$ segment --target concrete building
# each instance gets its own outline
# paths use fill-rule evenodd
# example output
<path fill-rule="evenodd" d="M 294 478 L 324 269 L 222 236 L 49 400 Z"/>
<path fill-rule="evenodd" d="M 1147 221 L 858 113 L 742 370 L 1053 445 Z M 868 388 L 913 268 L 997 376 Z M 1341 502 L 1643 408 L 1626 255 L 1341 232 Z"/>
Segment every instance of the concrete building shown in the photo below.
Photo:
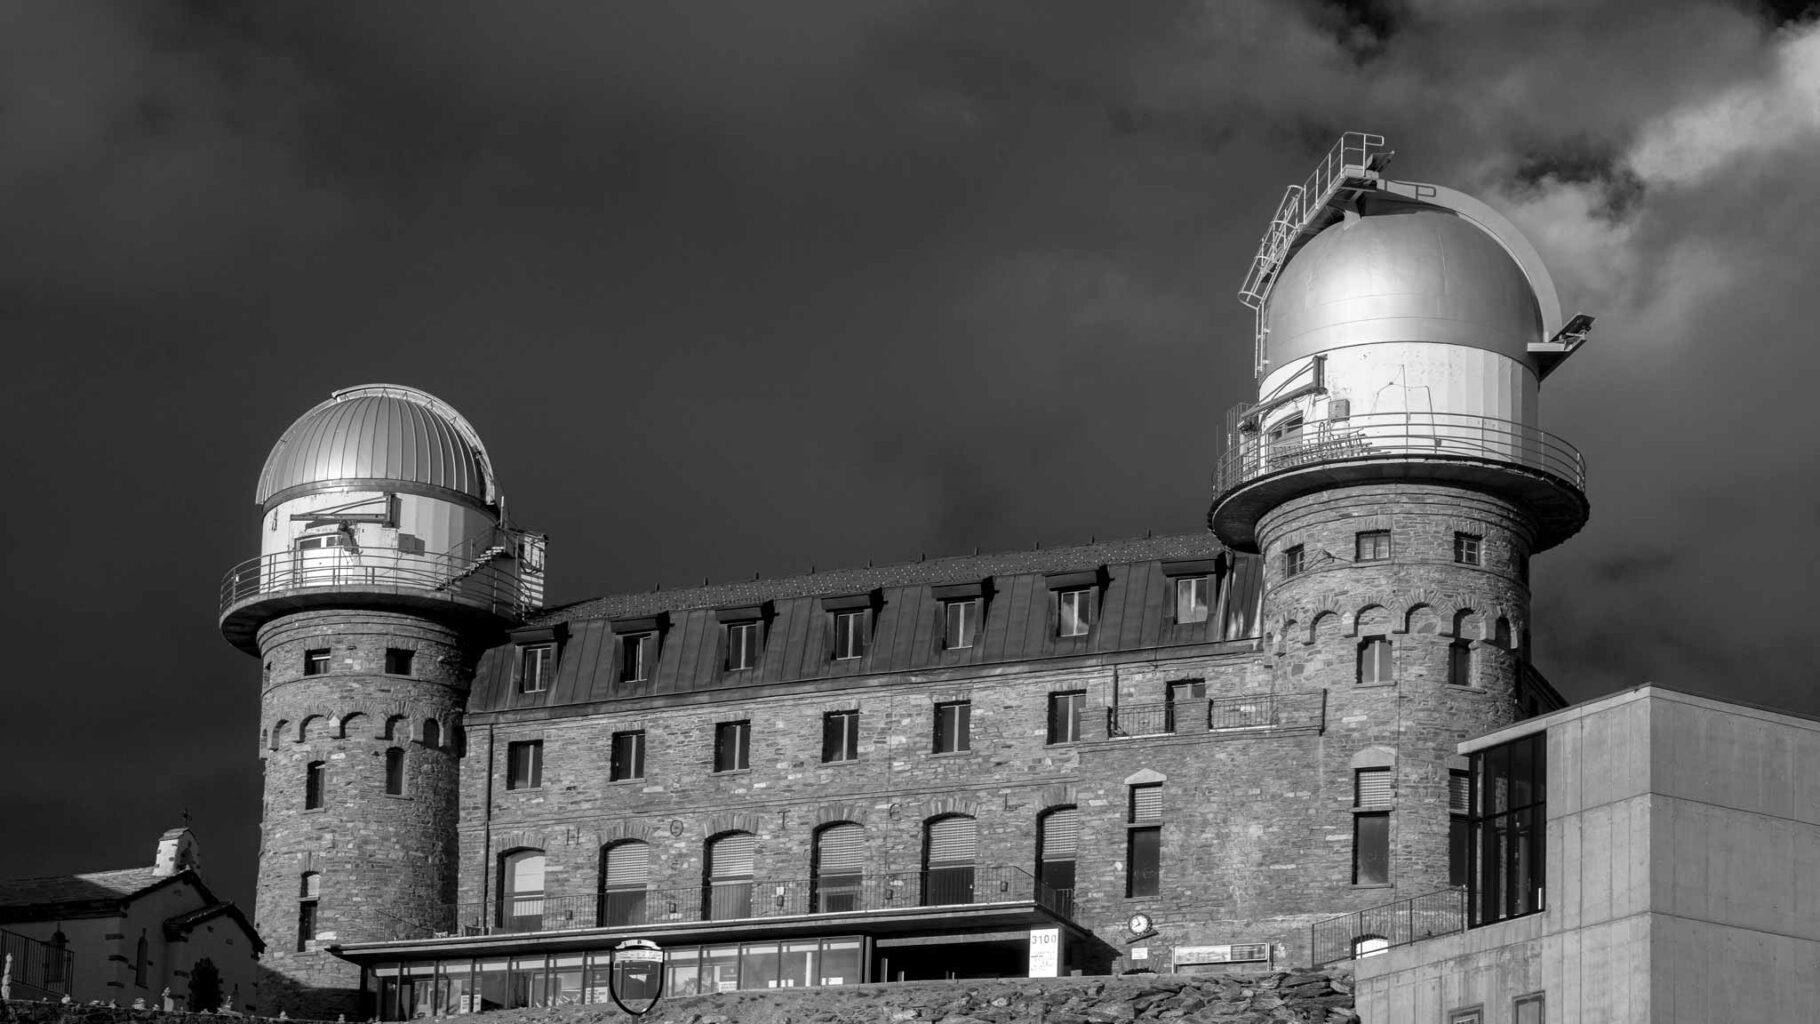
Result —
<path fill-rule="evenodd" d="M 198 847 L 188 828 L 176 828 L 161 835 L 152 865 L 99 872 L 0 881 L 0 952 L 10 958 L 12 998 L 115 1002 L 125 1007 L 142 998 L 148 1006 L 159 1007 L 167 990 L 177 1008 L 213 1008 L 231 1001 L 240 1009 L 257 1010 L 258 958 L 264 947 L 251 922 L 233 903 L 217 899 L 200 878 Z"/>
<path fill-rule="evenodd" d="M 1431 905 L 1360 919 L 1355 927 L 1400 945 L 1356 961 L 1358 1011 L 1366 1022 L 1634 1024 L 1705 1024 L 1716 1021 L 1812 1020 L 1820 997 L 1820 778 L 1820 724 L 1809 719 L 1646 686 L 1513 725 L 1461 745 L 1473 762 L 1474 883 L 1464 895 L 1466 928 L 1427 939 L 1398 930 L 1407 921 L 1438 923 L 1444 916 Z"/>
<path fill-rule="evenodd" d="M 1317 921 L 1443 890 L 1466 880 L 1460 743 L 1562 703 L 1529 662 L 1529 559 L 1578 531 L 1588 514 L 1578 453 L 1536 426 L 1538 382 L 1584 338 L 1588 318 L 1563 321 L 1546 270 L 1513 227 L 1469 196 L 1385 177 L 1382 138 L 1349 134 L 1274 217 L 1241 294 L 1258 309 L 1258 393 L 1232 413 L 1206 533 L 607 597 L 543 609 L 543 539 L 506 523 L 487 451 L 460 414 L 426 393 L 382 384 L 340 392 L 293 424 L 270 455 L 259 486 L 262 552 L 223 583 L 223 633 L 264 663 L 261 745 L 267 794 L 257 913 L 288 1010 L 405 1016 L 600 998 L 606 952 L 632 935 L 667 947 L 672 990 L 1067 971 L 1198 970 L 1311 958 Z"/>

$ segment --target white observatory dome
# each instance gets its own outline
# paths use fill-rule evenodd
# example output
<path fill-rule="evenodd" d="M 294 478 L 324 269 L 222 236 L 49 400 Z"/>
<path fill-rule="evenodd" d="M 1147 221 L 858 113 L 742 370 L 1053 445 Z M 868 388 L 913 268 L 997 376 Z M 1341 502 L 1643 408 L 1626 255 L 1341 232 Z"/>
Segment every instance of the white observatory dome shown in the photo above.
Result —
<path fill-rule="evenodd" d="M 267 458 L 258 483 L 256 502 L 268 508 L 294 496 L 372 481 L 411 488 L 447 490 L 490 505 L 495 500 L 495 483 L 487 454 L 472 426 L 453 408 L 426 392 L 403 386 L 375 384 L 341 390 L 300 417 L 284 433 Z"/>
<path fill-rule="evenodd" d="M 1521 267 L 1495 238 L 1459 215 L 1429 207 L 1396 204 L 1344 219 L 1317 234 L 1290 259 L 1271 291 L 1266 320 L 1269 365 L 1274 369 L 1329 349 L 1387 342 L 1424 342 L 1460 345 L 1488 350 L 1530 365 L 1529 343 L 1544 340 L 1541 317 L 1534 290 Z"/>

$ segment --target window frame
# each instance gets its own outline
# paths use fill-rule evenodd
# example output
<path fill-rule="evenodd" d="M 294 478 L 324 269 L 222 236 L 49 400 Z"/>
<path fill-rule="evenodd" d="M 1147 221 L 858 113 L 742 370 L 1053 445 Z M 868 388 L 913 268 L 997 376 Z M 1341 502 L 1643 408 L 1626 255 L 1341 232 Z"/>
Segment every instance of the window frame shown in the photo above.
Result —
<path fill-rule="evenodd" d="M 1471 640 L 1464 638 L 1455 638 L 1448 643 L 1448 669 L 1447 680 L 1449 685 L 1468 688 L 1473 686 L 1474 660 Z"/>
<path fill-rule="evenodd" d="M 1082 737 L 1082 724 L 1085 718 L 1087 690 L 1054 691 L 1047 695 L 1047 713 L 1046 746 L 1080 741 Z M 1066 710 L 1059 723 L 1063 728 L 1058 730 L 1058 707 Z"/>
<path fill-rule="evenodd" d="M 831 661 L 852 661 L 864 658 L 867 649 L 869 608 L 853 608 L 831 610 Z"/>
<path fill-rule="evenodd" d="M 937 755 L 971 753 L 971 699 L 936 702 L 933 709 L 933 727 L 931 753 Z M 945 718 L 953 718 L 952 726 L 948 728 Z"/>
<path fill-rule="evenodd" d="M 1455 531 L 1453 537 L 1453 546 L 1454 562 L 1458 564 L 1478 567 L 1483 565 L 1483 536 L 1463 531 Z"/>
<path fill-rule="evenodd" d="M 615 731 L 610 738 L 609 781 L 614 782 L 641 780 L 645 778 L 646 733 L 644 729 Z M 630 747 L 630 766 L 626 762 L 626 749 Z"/>
<path fill-rule="evenodd" d="M 1470 818 L 1472 863 L 1468 889 L 1468 928 L 1472 928 L 1545 912 L 1547 873 L 1547 734 L 1544 729 L 1471 753 Z"/>
<path fill-rule="evenodd" d="M 713 773 L 722 774 L 750 770 L 751 719 L 741 719 L 715 723 L 713 762 Z"/>
<path fill-rule="evenodd" d="M 618 682 L 623 683 L 649 682 L 657 659 L 657 643 L 658 633 L 654 630 L 623 633 L 619 635 L 620 649 L 620 668 Z"/>
<path fill-rule="evenodd" d="M 821 764 L 849 763 L 858 760 L 859 720 L 860 713 L 858 709 L 840 709 L 824 712 L 823 719 Z"/>
<path fill-rule="evenodd" d="M 1536 1009 L 1532 1024 L 1546 1024 L 1546 1011 L 1545 992 L 1537 991 L 1515 997 L 1512 1001 L 1512 1018 L 1513 1024 L 1531 1024 L 1524 1020 L 1524 1009 L 1533 1005 Z"/>
<path fill-rule="evenodd" d="M 1383 887 L 1393 885 L 1390 859 L 1390 817 L 1392 812 L 1388 809 L 1354 809 L 1352 831 L 1351 885 L 1361 887 Z M 1380 867 L 1381 877 L 1372 878 L 1364 877 L 1366 868 Z M 1367 851 L 1366 846 L 1368 841 L 1374 849 Z M 1365 831 L 1368 823 L 1371 827 L 1370 835 Z"/>
<path fill-rule="evenodd" d="M 1390 529 L 1375 529 L 1355 532 L 1355 562 L 1378 562 L 1391 560 L 1393 551 L 1391 533 Z"/>
<path fill-rule="evenodd" d="M 1130 825 L 1127 829 L 1125 898 L 1131 899 L 1160 896 L 1161 886 L 1161 824 L 1150 825 Z"/>
<path fill-rule="evenodd" d="M 1210 575 L 1205 574 L 1171 577 L 1174 592 L 1172 604 L 1175 625 L 1196 625 L 1205 623 L 1210 619 L 1213 587 Z M 1189 588 L 1191 606 L 1198 608 L 1198 616 L 1182 617 L 1184 586 Z M 1198 603 L 1193 599 L 1198 589 Z"/>
<path fill-rule="evenodd" d="M 1449 769 L 1449 885 L 1463 887 L 1470 885 L 1472 874 L 1472 837 L 1470 811 L 1471 795 L 1471 774 L 1469 770 Z"/>
<path fill-rule="evenodd" d="M 325 675 L 330 673 L 332 648 L 312 648 L 305 650 L 302 674 L 307 677 Z"/>
<path fill-rule="evenodd" d="M 943 650 L 961 650 L 972 649 L 978 645 L 984 614 L 984 598 L 979 596 L 943 599 L 943 635 L 942 640 Z M 957 611 L 961 621 L 957 630 L 955 620 Z M 956 631 L 961 634 L 957 643 Z"/>
<path fill-rule="evenodd" d="M 538 789 L 542 787 L 543 751 L 544 742 L 541 738 L 532 740 L 509 741 L 506 748 L 505 787 L 508 791 Z"/>
<path fill-rule="evenodd" d="M 1168 681 L 1165 690 L 1165 731 L 1171 735 L 1181 731 L 1179 727 L 1185 720 L 1180 716 L 1183 708 L 1192 708 L 1197 701 L 1203 712 L 1199 719 L 1204 723 L 1206 719 L 1207 697 L 1206 680 L 1202 678 L 1187 678 Z M 1191 714 L 1185 721 L 1192 722 L 1197 718 Z"/>
<path fill-rule="evenodd" d="M 1063 587 L 1056 590 L 1056 637 L 1064 639 L 1073 639 L 1090 636 L 1095 622 L 1095 603 L 1093 595 L 1097 588 L 1093 586 Z M 1073 605 L 1073 618 L 1071 622 L 1068 612 L 1069 605 Z"/>
<path fill-rule="evenodd" d="M 1396 670 L 1393 644 L 1388 634 L 1373 634 L 1360 637 L 1357 650 L 1356 685 L 1365 686 L 1394 684 L 1396 678 Z M 1381 650 L 1381 657 L 1373 657 L 1373 653 Z"/>
<path fill-rule="evenodd" d="M 726 672 L 741 672 L 757 670 L 762 649 L 761 622 L 756 619 L 728 621 L 724 624 L 726 651 L 723 667 Z M 749 637 L 749 642 L 735 639 Z M 736 652 L 742 656 L 736 660 Z"/>
<path fill-rule="evenodd" d="M 327 765 L 325 761 L 315 760 L 306 764 L 305 781 L 304 810 L 308 811 L 324 809 L 326 805 L 327 775 Z"/>
<path fill-rule="evenodd" d="M 547 693 L 555 671 L 556 645 L 554 640 L 520 645 L 518 649 L 518 681 L 517 692 L 521 694 Z M 531 671 L 532 664 L 538 666 L 535 672 Z"/>
<path fill-rule="evenodd" d="M 384 671 L 388 675 L 411 677 L 413 669 L 415 650 L 410 648 L 402 648 L 386 647 Z"/>
<path fill-rule="evenodd" d="M 406 796 L 405 787 L 407 762 L 404 748 L 399 746 L 390 746 L 384 752 L 384 793 L 388 796 Z"/>
<path fill-rule="evenodd" d="M 1300 575 L 1306 571 L 1306 549 L 1304 544 L 1299 543 L 1282 549 L 1282 562 L 1283 574 L 1285 578 L 1292 578 Z"/>

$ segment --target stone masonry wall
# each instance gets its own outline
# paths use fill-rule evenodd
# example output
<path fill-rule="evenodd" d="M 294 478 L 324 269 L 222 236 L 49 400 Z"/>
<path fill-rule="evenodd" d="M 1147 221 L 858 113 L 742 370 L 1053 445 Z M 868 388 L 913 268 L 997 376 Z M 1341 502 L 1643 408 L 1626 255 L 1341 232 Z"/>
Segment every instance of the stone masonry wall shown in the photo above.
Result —
<path fill-rule="evenodd" d="M 1341 487 L 1287 502 L 1261 519 L 1258 538 L 1267 563 L 1264 620 L 1270 647 L 1284 686 L 1324 686 L 1331 696 L 1334 740 L 1347 749 L 1369 752 L 1362 764 L 1394 764 L 1394 799 L 1391 808 L 1391 884 L 1360 902 L 1379 903 L 1435 891 L 1448 885 L 1449 771 L 1466 765 L 1453 752 L 1457 742 L 1516 720 L 1515 686 L 1521 638 L 1528 634 L 1529 593 L 1523 568 L 1535 530 L 1521 509 L 1498 498 L 1458 488 L 1419 485 Z M 1359 665 L 1363 638 L 1376 635 L 1391 640 L 1393 679 L 1362 686 Z M 1380 529 L 1391 534 L 1390 558 L 1357 561 L 1357 534 Z M 1450 685 L 1449 656 L 1456 639 L 1470 645 L 1469 684 Z M 1455 533 L 1479 537 L 1479 565 L 1463 564 L 1455 560 Z M 1354 764 L 1334 763 L 1327 786 L 1347 790 Z M 1303 548 L 1304 571 L 1286 576 L 1285 550 L 1297 544 Z"/>
<path fill-rule="evenodd" d="M 265 1005 L 286 1007 L 291 1014 L 354 1012 L 359 970 L 324 951 L 335 941 L 377 940 L 449 926 L 446 916 L 455 893 L 455 838 L 463 705 L 474 658 L 455 631 L 417 616 L 375 611 L 301 612 L 275 620 L 259 632 L 264 671 L 260 749 L 265 771 L 265 800 L 255 920 L 267 944 Z M 320 873 L 316 931 L 298 950 L 301 886 L 306 871 Z M 322 762 L 326 769 L 322 808 L 305 808 L 305 777 L 311 762 Z M 391 747 L 405 752 L 402 794 L 386 793 L 386 755 Z M 388 647 L 413 651 L 409 675 L 385 673 Z M 305 651 L 329 649 L 328 671 L 305 676 Z"/>

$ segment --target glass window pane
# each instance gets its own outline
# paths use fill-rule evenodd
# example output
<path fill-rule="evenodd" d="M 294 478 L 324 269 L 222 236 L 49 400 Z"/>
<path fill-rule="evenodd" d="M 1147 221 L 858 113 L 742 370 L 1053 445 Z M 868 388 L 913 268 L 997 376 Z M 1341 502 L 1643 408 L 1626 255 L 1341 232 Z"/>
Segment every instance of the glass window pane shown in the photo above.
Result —
<path fill-rule="evenodd" d="M 860 956 L 860 942 L 854 939 L 826 940 L 822 945 L 820 960 L 819 983 L 823 985 L 849 985 L 862 983 L 862 974 Z"/>
<path fill-rule="evenodd" d="M 1389 880 L 1389 814 L 1359 814 L 1354 816 L 1354 884 L 1386 884 Z"/>

